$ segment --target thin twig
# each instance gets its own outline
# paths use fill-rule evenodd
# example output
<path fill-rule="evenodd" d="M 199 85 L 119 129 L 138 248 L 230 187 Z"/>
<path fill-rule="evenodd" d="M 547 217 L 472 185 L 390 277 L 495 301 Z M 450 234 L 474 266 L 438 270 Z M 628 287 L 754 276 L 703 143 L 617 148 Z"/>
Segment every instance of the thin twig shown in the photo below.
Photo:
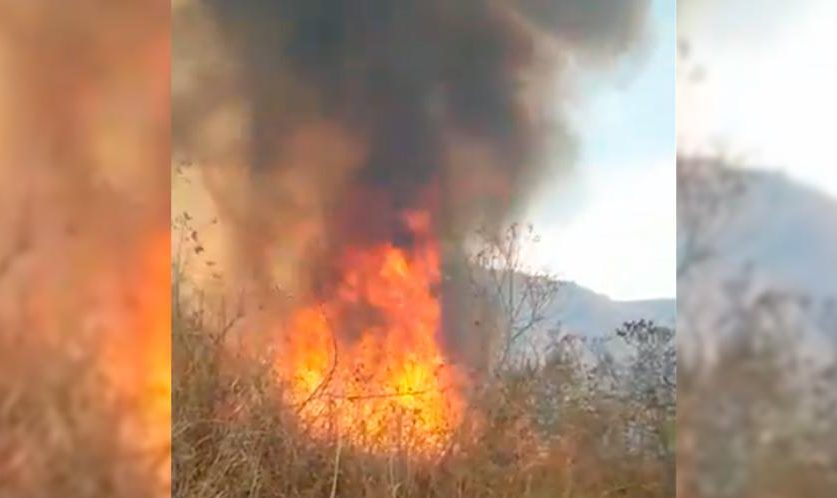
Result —
<path fill-rule="evenodd" d="M 336 370 L 338 353 L 338 344 L 334 330 L 323 307 L 320 305 L 320 311 L 325 321 L 331 335 L 333 352 L 332 359 L 332 363 L 329 372 L 311 393 L 297 408 L 296 413 L 298 414 L 323 390 L 332 379 Z"/>
<path fill-rule="evenodd" d="M 339 466 L 342 447 L 342 437 L 338 436 L 337 445 L 335 456 L 334 468 L 330 498 L 335 498 L 337 489 L 337 485 L 339 470 Z"/>
<path fill-rule="evenodd" d="M 353 401 L 366 399 L 387 398 L 394 398 L 412 396 L 418 396 L 433 392 L 443 392 L 451 388 L 441 388 L 439 389 L 430 389 L 419 391 L 412 391 L 400 393 L 377 393 L 361 395 L 340 396 L 336 395 L 331 395 L 325 396 L 329 399 Z"/>

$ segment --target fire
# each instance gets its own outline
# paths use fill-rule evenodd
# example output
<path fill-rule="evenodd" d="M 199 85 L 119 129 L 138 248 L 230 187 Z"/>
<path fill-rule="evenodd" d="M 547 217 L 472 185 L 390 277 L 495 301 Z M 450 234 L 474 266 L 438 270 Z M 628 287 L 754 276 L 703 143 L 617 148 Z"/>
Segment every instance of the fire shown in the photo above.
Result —
<path fill-rule="evenodd" d="M 329 298 L 298 310 L 292 314 L 276 364 L 282 379 L 288 386 L 288 401 L 296 406 L 303 421 L 316 437 L 338 437 L 360 447 L 372 450 L 403 449 L 424 453 L 442 449 L 461 418 L 462 403 L 455 388 L 457 373 L 446 361 L 437 337 L 441 324 L 441 307 L 436 291 L 441 277 L 438 245 L 429 236 L 429 217 L 424 213 L 412 213 L 404 221 L 418 241 L 408 250 L 389 243 L 349 248 L 339 261 L 340 275 L 336 288 Z"/>
<path fill-rule="evenodd" d="M 103 369 L 112 385 L 121 396 L 127 399 L 133 408 L 129 422 L 125 427 L 124 437 L 143 454 L 150 458 L 160 472 L 161 486 L 167 488 L 170 481 L 171 379 L 171 346 L 169 277 L 170 241 L 169 232 L 164 232 L 153 238 L 142 247 L 136 267 L 136 278 L 133 282 L 131 308 L 118 322 L 121 326 L 121 330 L 110 330 L 104 337 Z"/>

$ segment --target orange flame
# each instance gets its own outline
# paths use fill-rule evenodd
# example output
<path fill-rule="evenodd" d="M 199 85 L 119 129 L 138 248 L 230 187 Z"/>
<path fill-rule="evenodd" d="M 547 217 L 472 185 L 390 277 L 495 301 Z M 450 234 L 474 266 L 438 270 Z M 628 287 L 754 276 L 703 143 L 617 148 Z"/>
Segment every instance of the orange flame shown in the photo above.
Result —
<path fill-rule="evenodd" d="M 406 216 L 406 223 L 419 240 L 410 251 L 387 244 L 346 250 L 341 262 L 341 277 L 332 298 L 298 310 L 292 315 L 284 344 L 275 362 L 279 373 L 288 386 L 288 401 L 295 405 L 303 422 L 317 437 L 339 437 L 363 448 L 373 450 L 406 449 L 420 453 L 434 452 L 444 446 L 460 419 L 463 404 L 455 388 L 456 371 L 446 364 L 437 337 L 441 322 L 441 307 L 434 289 L 441 282 L 439 249 L 429 236 L 429 217 L 423 212 Z"/>
<path fill-rule="evenodd" d="M 134 407 L 130 421 L 125 427 L 124 437 L 141 452 L 151 458 L 160 473 L 161 489 L 168 488 L 170 481 L 171 386 L 171 340 L 170 317 L 171 310 L 169 289 L 170 267 L 170 238 L 168 232 L 164 232 L 148 243 L 139 256 L 132 308 L 122 320 L 122 330 L 114 330 L 104 337 L 103 369 L 119 395 L 131 402 Z"/>

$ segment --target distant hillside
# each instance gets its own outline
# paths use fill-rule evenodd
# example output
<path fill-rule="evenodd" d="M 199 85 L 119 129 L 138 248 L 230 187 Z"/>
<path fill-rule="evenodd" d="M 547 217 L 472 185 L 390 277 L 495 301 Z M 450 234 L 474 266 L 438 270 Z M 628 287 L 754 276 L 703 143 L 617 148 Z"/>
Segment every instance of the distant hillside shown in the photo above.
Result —
<path fill-rule="evenodd" d="M 615 337 L 615 331 L 626 322 L 643 319 L 653 321 L 663 326 L 674 327 L 676 322 L 676 301 L 672 299 L 625 301 L 614 300 L 605 295 L 597 293 L 573 282 L 560 281 L 556 296 L 549 307 L 544 313 L 544 320 L 537 329 L 532 331 L 526 342 L 538 344 L 545 348 L 549 341 L 549 336 L 558 331 L 563 335 L 570 334 L 587 338 Z M 517 296 L 522 294 L 523 277 L 521 276 Z"/>
<path fill-rule="evenodd" d="M 550 319 L 561 323 L 563 329 L 571 333 L 592 337 L 599 337 L 611 334 L 626 321 L 643 319 L 652 320 L 662 325 L 674 327 L 676 319 L 676 300 L 666 299 L 631 301 L 616 301 L 572 282 L 564 282 L 559 290 L 557 298 L 548 314 Z"/>
<path fill-rule="evenodd" d="M 733 267 L 752 266 L 756 273 L 776 285 L 821 298 L 837 296 L 837 265 L 833 264 L 837 256 L 837 200 L 815 190 L 797 183 L 783 174 L 741 169 L 737 173 L 742 180 L 743 190 L 734 213 L 722 231 L 717 243 L 717 253 L 724 262 Z"/>
<path fill-rule="evenodd" d="M 833 263 L 837 254 L 837 200 L 812 188 L 799 184 L 781 173 L 735 168 L 726 171 L 740 186 L 737 193 L 723 200 L 729 209 L 710 239 L 709 257 L 678 282 L 679 315 L 681 320 L 678 335 L 680 345 L 694 357 L 710 361 L 715 355 L 716 348 L 728 334 L 741 330 L 733 317 L 754 304 L 766 292 L 782 294 L 804 298 L 804 306 L 779 310 L 778 304 L 773 306 L 788 323 L 770 322 L 792 334 L 810 330 L 798 344 L 815 358 L 830 350 L 835 327 L 834 304 L 837 297 L 837 266 Z M 680 240 L 690 234 L 683 232 L 679 234 Z"/>

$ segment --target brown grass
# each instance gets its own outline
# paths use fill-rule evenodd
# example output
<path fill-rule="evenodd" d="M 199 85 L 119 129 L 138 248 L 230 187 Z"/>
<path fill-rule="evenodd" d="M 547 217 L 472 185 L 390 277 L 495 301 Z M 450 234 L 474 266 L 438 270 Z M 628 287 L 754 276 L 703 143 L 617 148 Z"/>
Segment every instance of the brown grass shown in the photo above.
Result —
<path fill-rule="evenodd" d="M 79 340 L 72 344 L 65 340 L 49 342 L 40 337 L 1 331 L 0 336 L 0 459 L 0 497 L 36 497 L 135 498 L 160 496 L 166 492 L 160 488 L 159 474 L 160 456 L 138 449 L 123 437 L 130 414 L 137 411 L 109 391 L 101 374 L 95 367 L 95 349 Z"/>
<path fill-rule="evenodd" d="M 281 390 L 267 360 L 230 352 L 218 332 L 207 329 L 202 311 L 175 317 L 173 325 L 173 496 L 185 498 L 224 497 L 336 497 L 379 498 L 435 497 L 444 498 L 467 497 L 551 498 L 556 497 L 672 497 L 673 463 L 623 445 L 617 435 L 631 423 L 630 407 L 605 400 L 566 403 L 560 407 L 564 415 L 546 433 L 537 427 L 533 415 L 540 401 L 537 390 L 547 371 L 538 370 L 482 388 L 470 397 L 471 411 L 455 435 L 448 451 L 430 458 L 413 457 L 405 451 L 371 454 L 336 438 L 327 440 L 311 438 L 298 422 L 292 409 L 282 403 Z M 553 377 L 552 382 L 572 382 L 569 378 Z"/>

